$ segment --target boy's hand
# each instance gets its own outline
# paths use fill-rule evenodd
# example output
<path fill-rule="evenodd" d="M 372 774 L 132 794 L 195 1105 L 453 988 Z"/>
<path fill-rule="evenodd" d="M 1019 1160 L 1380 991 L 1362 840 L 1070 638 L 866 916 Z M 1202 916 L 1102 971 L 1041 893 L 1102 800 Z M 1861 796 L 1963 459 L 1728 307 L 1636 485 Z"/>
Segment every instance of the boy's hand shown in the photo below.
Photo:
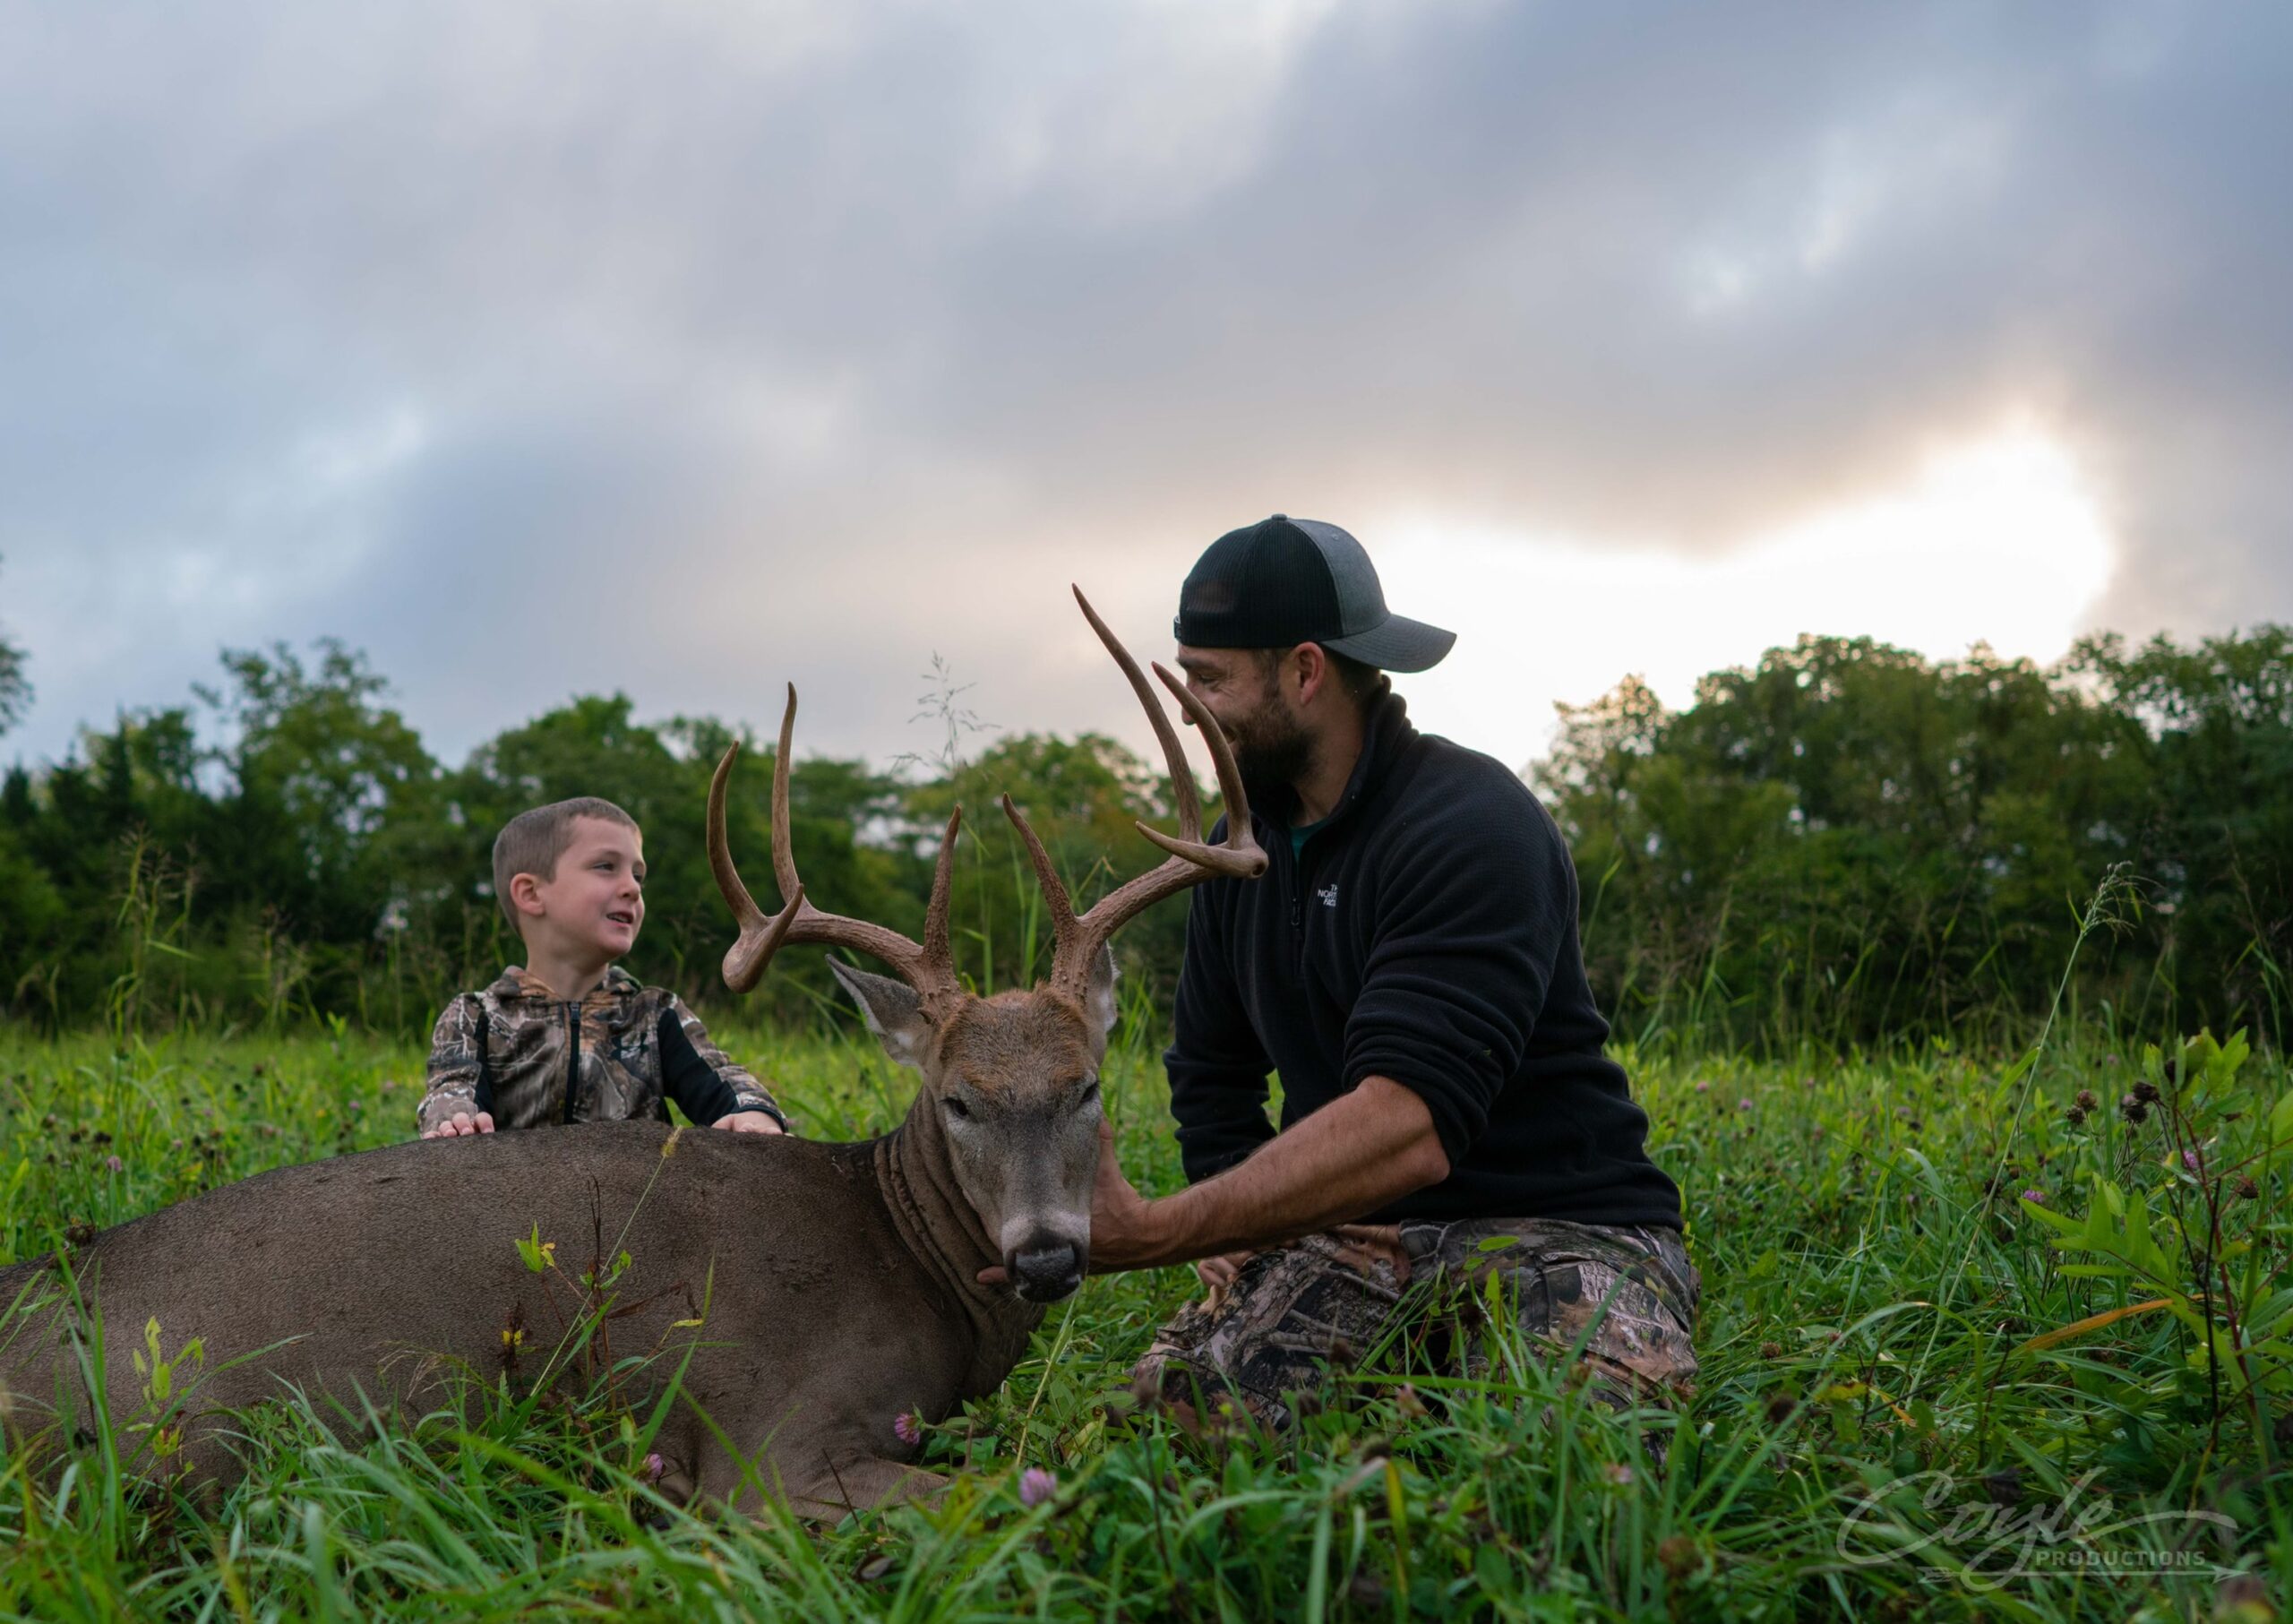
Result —
<path fill-rule="evenodd" d="M 451 1118 L 424 1132 L 421 1137 L 425 1139 L 480 1134 L 490 1134 L 495 1131 L 495 1123 L 490 1113 L 479 1110 L 474 1116 L 469 1113 L 459 1112 Z"/>
<path fill-rule="evenodd" d="M 731 1113 L 718 1119 L 710 1125 L 714 1129 L 749 1133 L 782 1134 L 784 1130 L 778 1122 L 767 1113 L 751 1110 Z"/>

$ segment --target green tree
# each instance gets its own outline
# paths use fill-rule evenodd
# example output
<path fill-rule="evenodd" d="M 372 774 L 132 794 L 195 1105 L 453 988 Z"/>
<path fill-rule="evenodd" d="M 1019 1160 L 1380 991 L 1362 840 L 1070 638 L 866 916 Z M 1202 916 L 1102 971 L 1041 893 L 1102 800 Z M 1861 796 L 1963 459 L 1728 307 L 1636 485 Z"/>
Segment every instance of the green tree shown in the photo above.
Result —
<path fill-rule="evenodd" d="M 2161 635 L 2135 650 L 2114 635 L 2082 641 L 2065 665 L 2131 724 L 2129 736 L 2143 768 L 2143 792 L 2120 812 L 2118 831 L 2139 873 L 2153 882 L 2148 927 L 2158 972 L 2154 984 L 2169 1004 L 2163 1019 L 2224 1028 L 2248 1022 L 2284 1044 L 2293 1016 L 2288 974 L 2293 971 L 2293 627 L 2264 624 L 2248 634 L 2207 638 L 2186 649 Z"/>
<path fill-rule="evenodd" d="M 330 984 L 355 975 L 374 946 L 389 902 L 416 877 L 405 873 L 392 832 L 436 816 L 438 769 L 412 727 L 382 700 L 389 685 L 359 652 L 326 638 L 308 665 L 284 643 L 265 651 L 228 650 L 221 657 L 228 684 L 195 690 L 226 739 L 209 757 L 224 781 L 201 853 L 202 870 L 225 889 L 244 929 L 258 912 L 263 916 L 253 927 L 328 949 L 314 974 Z"/>

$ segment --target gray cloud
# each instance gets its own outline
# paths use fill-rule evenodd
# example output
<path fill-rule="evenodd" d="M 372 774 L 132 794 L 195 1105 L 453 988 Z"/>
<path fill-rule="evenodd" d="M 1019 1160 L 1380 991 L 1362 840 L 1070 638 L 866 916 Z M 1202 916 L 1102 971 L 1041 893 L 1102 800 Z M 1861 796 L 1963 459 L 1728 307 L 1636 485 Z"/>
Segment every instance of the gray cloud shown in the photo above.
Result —
<path fill-rule="evenodd" d="M 706 709 L 769 720 L 781 679 L 804 683 L 809 743 L 885 755 L 923 742 L 907 721 L 925 658 L 942 650 L 1003 725 L 1138 728 L 1063 597 L 1081 578 L 1139 644 L 1159 652 L 1176 579 L 1212 534 L 1276 507 L 1350 520 L 1403 510 L 1696 554 L 1903 475 L 1921 444 L 2029 409 L 2074 448 L 2103 493 L 2124 555 L 2096 621 L 2142 632 L 2293 615 L 2283 478 L 2293 330 L 2280 292 L 2293 252 L 2273 171 L 2293 115 L 2277 85 L 2293 24 L 2272 8 L 1344 5 L 1274 0 L 1262 6 L 668 6 L 626 12 L 220 6 L 138 16 L 0 4 L 0 621 L 30 650 L 39 706 L 1 749 L 52 756 L 78 721 L 180 696 L 223 644 L 338 633 L 371 650 L 434 746 L 451 754 L 570 692 L 625 687 L 649 714 Z"/>

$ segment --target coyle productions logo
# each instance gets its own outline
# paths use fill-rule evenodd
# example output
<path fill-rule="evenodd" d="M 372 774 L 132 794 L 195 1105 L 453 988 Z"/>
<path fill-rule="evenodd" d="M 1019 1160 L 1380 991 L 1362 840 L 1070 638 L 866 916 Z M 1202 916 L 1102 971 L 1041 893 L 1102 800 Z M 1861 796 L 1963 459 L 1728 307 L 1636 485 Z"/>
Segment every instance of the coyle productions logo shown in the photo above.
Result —
<path fill-rule="evenodd" d="M 2100 1472 L 2090 1471 L 2068 1484 L 2057 1500 L 2002 1505 L 1980 1478 L 1963 1493 L 1954 1474 L 1935 1469 L 1898 1478 L 1854 1500 L 1842 1524 L 1834 1545 L 1841 1560 L 1856 1568 L 1915 1561 L 1928 1581 L 1954 1579 L 1976 1591 L 1994 1591 L 2011 1579 L 2074 1575 L 2087 1577 L 2180 1575 L 2226 1578 L 2237 1571 L 2216 1560 L 2231 1550 L 2237 1525 L 2228 1515 L 2211 1511 L 2158 1510 L 2120 1516 L 2108 1492 L 2091 1489 Z"/>

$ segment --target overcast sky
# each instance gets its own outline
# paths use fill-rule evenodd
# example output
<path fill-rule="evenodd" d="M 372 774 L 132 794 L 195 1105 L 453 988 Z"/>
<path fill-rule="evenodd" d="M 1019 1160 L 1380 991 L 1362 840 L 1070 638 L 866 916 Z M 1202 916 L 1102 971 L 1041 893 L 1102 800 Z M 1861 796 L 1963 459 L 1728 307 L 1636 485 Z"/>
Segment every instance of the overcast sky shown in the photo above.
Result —
<path fill-rule="evenodd" d="M 1636 670 L 1679 701 L 1694 675 L 1807 631 L 1872 633 L 1949 656 L 1976 639 L 2045 659 L 2092 626 L 2186 634 L 2293 616 L 2292 10 L 2279 5 L 1817 5 L 862 4 L 49 6 L 0 0 L 0 632 L 26 649 L 38 700 L 0 757 L 48 760 L 118 709 L 181 701 L 225 647 L 336 635 L 365 650 L 443 758 L 577 692 L 626 690 L 645 717 L 705 711 L 771 724 L 785 680 L 806 695 L 799 750 L 891 755 L 932 743 L 910 717 L 936 651 L 992 724 L 1147 735 L 1065 592 L 1079 580 L 1140 653 L 1166 657 L 1177 582 L 1209 539 L 1275 510 L 1346 524 L 1381 563 L 1394 606 L 1462 632 L 1449 663 L 1405 684 L 1420 720 L 1518 764 L 1545 746 L 1555 700 L 1586 700 Z"/>

